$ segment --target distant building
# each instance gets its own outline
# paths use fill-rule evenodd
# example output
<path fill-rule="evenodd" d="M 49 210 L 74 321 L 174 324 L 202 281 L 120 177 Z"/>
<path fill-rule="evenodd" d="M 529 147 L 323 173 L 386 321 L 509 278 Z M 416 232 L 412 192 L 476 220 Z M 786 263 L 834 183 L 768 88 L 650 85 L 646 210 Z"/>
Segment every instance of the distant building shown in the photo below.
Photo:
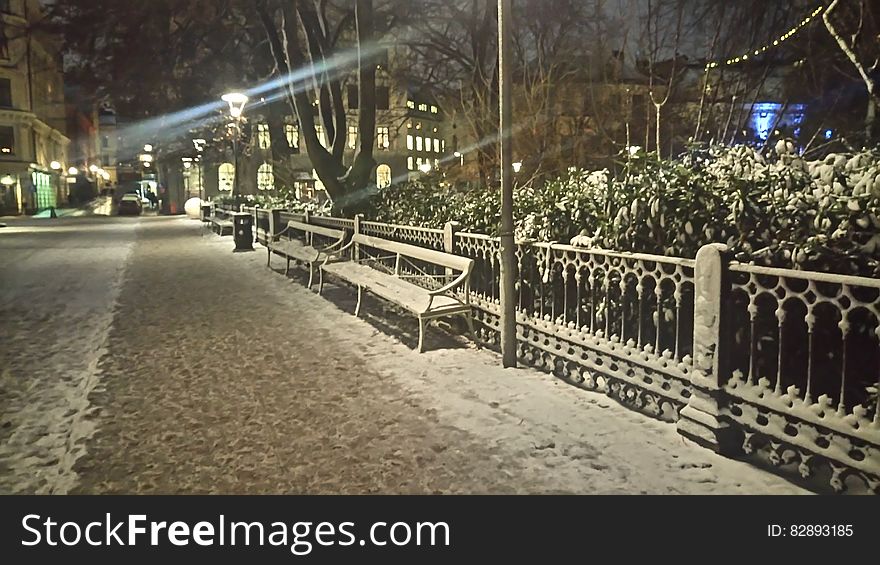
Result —
<path fill-rule="evenodd" d="M 65 108 L 62 70 L 60 64 L 60 38 L 41 31 L 37 24 L 42 16 L 39 0 L 0 0 L 0 111 L 0 213 L 11 214 L 32 213 L 62 204 L 67 200 L 67 185 L 64 173 L 67 167 L 69 138 L 65 134 Z"/>
<path fill-rule="evenodd" d="M 386 70 L 388 56 L 382 56 L 377 75 L 376 97 L 377 105 L 373 155 L 377 165 L 372 181 L 379 188 L 421 175 L 425 170 L 438 168 L 452 154 L 448 120 L 438 103 L 428 93 L 415 91 L 392 80 Z M 246 141 L 241 148 L 239 190 L 242 194 L 256 194 L 271 190 L 287 190 L 304 201 L 323 201 L 328 197 L 310 162 L 296 117 L 291 115 L 287 102 L 283 100 L 252 110 L 245 108 L 246 125 L 244 129 Z M 187 197 L 197 197 L 201 192 L 207 198 L 232 192 L 236 169 L 231 144 L 208 141 L 208 148 L 197 162 L 195 153 L 180 164 Z M 351 162 L 358 143 L 358 88 L 356 78 L 352 77 L 342 88 L 347 114 L 345 137 L 346 162 Z M 317 133 L 320 141 L 327 146 L 330 142 L 320 124 Z"/>

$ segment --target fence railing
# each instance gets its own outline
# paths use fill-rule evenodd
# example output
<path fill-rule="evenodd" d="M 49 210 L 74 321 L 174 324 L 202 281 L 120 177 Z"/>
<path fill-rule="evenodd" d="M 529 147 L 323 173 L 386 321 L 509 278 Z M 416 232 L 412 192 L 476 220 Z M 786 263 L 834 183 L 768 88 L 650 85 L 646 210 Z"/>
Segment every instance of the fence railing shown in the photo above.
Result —
<path fill-rule="evenodd" d="M 874 279 L 754 266 L 731 261 L 723 245 L 708 244 L 692 259 L 584 248 L 545 242 L 517 242 L 517 354 L 524 363 L 550 372 L 578 386 L 605 393 L 634 408 L 676 423 L 680 433 L 711 449 L 727 454 L 758 453 L 772 465 L 793 465 L 805 478 L 819 472 L 838 492 L 856 483 L 880 493 L 880 411 L 876 394 L 880 385 L 880 281 Z M 469 288 L 482 341 L 497 344 L 500 327 L 500 239 L 458 231 L 456 223 L 448 223 L 443 230 L 349 219 L 300 215 L 277 210 L 265 211 L 271 235 L 291 219 L 386 238 L 466 256 L 476 260 Z"/>

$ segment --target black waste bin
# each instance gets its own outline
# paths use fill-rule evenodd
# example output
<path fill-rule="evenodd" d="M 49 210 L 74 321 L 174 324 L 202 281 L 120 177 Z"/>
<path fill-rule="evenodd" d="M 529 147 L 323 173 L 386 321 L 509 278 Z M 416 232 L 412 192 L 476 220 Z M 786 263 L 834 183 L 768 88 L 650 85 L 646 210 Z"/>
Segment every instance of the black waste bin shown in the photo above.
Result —
<path fill-rule="evenodd" d="M 231 213 L 233 221 L 234 237 L 235 247 L 234 252 L 250 251 L 254 251 L 253 244 L 253 217 L 248 213 L 241 212 Z"/>
<path fill-rule="evenodd" d="M 202 204 L 200 210 L 201 213 L 200 218 L 202 222 L 209 222 L 211 217 L 211 213 L 212 205 L 210 204 Z"/>

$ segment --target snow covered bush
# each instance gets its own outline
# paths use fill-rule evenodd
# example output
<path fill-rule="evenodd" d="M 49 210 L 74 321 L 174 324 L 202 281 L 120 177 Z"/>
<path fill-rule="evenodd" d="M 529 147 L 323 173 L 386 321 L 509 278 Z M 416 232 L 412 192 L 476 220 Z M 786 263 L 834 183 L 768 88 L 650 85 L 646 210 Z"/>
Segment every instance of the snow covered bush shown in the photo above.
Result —
<path fill-rule="evenodd" d="M 726 243 L 739 260 L 768 265 L 866 275 L 880 275 L 880 152 L 869 150 L 854 154 L 832 154 L 815 161 L 805 161 L 787 141 L 764 153 L 747 146 L 711 146 L 692 150 L 673 160 L 659 160 L 652 154 L 622 155 L 617 171 L 573 171 L 538 188 L 518 187 L 514 194 L 517 234 L 521 238 L 677 256 L 694 257 L 700 246 L 713 242 Z M 427 182 L 415 181 L 380 190 L 369 216 L 384 222 L 440 227 L 448 220 L 458 221 L 464 230 L 493 234 L 497 229 L 501 201 L 497 191 L 454 192 Z"/>

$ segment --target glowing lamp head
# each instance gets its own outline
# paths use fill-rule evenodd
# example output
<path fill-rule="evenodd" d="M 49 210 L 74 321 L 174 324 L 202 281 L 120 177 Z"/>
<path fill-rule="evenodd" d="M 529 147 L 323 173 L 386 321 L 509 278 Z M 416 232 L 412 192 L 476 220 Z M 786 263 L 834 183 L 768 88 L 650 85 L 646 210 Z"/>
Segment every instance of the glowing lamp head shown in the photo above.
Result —
<path fill-rule="evenodd" d="M 60 170 L 62 167 L 61 163 L 57 161 L 52 161 L 50 164 L 50 168 L 54 170 Z"/>
<path fill-rule="evenodd" d="M 239 118 L 242 116 L 244 107 L 248 100 L 248 96 L 242 93 L 236 92 L 224 94 L 221 99 L 229 105 L 229 111 L 233 118 Z"/>
<path fill-rule="evenodd" d="M 145 152 L 150 152 L 153 150 L 153 146 L 150 144 L 145 144 L 143 148 Z"/>
<path fill-rule="evenodd" d="M 99 170 L 99 168 L 95 165 L 94 164 L 89 166 L 89 171 L 93 173 L 97 173 Z"/>
<path fill-rule="evenodd" d="M 513 170 L 515 173 L 519 173 L 522 167 L 522 162 L 513 162 L 512 165 Z"/>
<path fill-rule="evenodd" d="M 15 184 L 15 180 L 9 175 L 4 175 L 0 180 L 0 184 L 4 185 L 5 186 L 11 186 Z"/>
<path fill-rule="evenodd" d="M 453 154 L 455 157 L 459 158 L 463 155 L 458 151 L 455 151 Z"/>
<path fill-rule="evenodd" d="M 71 175 L 77 175 L 78 173 L 78 169 L 75 167 L 70 167 L 68 170 L 68 174 Z"/>

